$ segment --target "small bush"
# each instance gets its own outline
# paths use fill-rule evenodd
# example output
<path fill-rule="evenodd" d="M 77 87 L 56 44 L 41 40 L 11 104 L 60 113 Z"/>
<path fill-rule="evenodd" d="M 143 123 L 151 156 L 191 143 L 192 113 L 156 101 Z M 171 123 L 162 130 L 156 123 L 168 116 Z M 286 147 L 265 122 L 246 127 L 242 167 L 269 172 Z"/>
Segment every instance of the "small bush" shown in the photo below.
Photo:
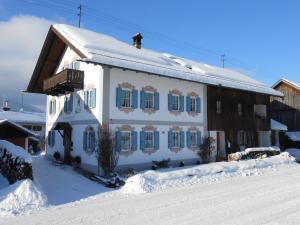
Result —
<path fill-rule="evenodd" d="M 152 161 L 155 167 L 156 166 L 158 168 L 169 168 L 170 158 L 166 159 L 164 159 L 160 161 Z"/>
<path fill-rule="evenodd" d="M 184 167 L 185 165 L 183 161 L 181 161 L 179 165 L 179 167 Z"/>
<path fill-rule="evenodd" d="M 77 155 L 77 157 L 76 155 L 73 159 L 72 157 L 72 166 L 75 168 L 79 168 L 81 163 L 81 157 Z"/>
<path fill-rule="evenodd" d="M 196 163 L 196 165 L 200 165 L 201 164 L 200 160 L 197 160 Z"/>
<path fill-rule="evenodd" d="M 203 142 L 200 146 L 200 152 L 199 150 L 198 154 L 201 158 L 202 162 L 207 163 L 211 161 L 211 155 L 214 149 L 214 142 L 215 142 L 214 138 L 210 137 L 205 137 L 204 139 L 203 137 Z"/>
<path fill-rule="evenodd" d="M 56 161 L 60 160 L 61 156 L 59 151 L 55 151 L 57 152 L 54 152 L 53 156 Z"/>

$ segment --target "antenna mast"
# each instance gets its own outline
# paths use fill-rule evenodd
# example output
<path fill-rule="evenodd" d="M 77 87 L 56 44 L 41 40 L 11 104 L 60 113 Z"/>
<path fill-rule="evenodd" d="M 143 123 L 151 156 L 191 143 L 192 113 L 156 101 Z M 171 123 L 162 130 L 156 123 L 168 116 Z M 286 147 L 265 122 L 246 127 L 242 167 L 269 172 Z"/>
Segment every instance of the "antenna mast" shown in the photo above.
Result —
<path fill-rule="evenodd" d="M 82 4 L 80 4 L 77 8 L 78 12 L 77 10 L 78 22 L 78 27 L 80 28 L 81 27 L 81 23 L 82 9 Z"/>

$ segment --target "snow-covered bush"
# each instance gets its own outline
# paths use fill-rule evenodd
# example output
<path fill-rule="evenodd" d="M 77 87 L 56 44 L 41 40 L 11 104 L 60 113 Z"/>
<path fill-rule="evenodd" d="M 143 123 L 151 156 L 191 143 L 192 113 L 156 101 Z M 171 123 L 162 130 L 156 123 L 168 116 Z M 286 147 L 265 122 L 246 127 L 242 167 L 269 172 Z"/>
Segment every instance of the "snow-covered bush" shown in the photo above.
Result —
<path fill-rule="evenodd" d="M 9 182 L 11 184 L 15 183 L 18 180 L 26 179 L 28 178 L 33 180 L 32 168 L 31 163 L 31 157 L 24 149 L 9 142 L 2 140 L 0 140 L 0 171 L 1 173 Z"/>
<path fill-rule="evenodd" d="M 59 151 L 55 151 L 53 155 L 53 156 L 56 161 L 60 160 L 61 156 Z"/>
<path fill-rule="evenodd" d="M 201 158 L 202 162 L 207 163 L 211 161 L 211 155 L 215 148 L 214 145 L 215 141 L 214 138 L 210 137 L 204 137 L 202 143 L 200 146 L 200 152 L 199 150 L 198 154 Z"/>

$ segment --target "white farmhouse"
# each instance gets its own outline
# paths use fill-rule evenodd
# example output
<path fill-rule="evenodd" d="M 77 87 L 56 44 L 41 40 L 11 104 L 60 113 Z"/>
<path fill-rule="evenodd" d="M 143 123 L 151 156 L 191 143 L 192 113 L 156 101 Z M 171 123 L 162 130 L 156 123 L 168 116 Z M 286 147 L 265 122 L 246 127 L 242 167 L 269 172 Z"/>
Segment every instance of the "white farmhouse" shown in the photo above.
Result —
<path fill-rule="evenodd" d="M 257 96 L 283 96 L 280 92 L 274 90 L 265 85 L 237 72 L 219 68 L 166 54 L 163 54 L 142 48 L 141 43 L 142 36 L 138 33 L 134 37 L 134 46 L 130 45 L 108 36 L 68 25 L 58 24 L 50 28 L 27 90 L 31 92 L 47 94 L 47 115 L 46 132 L 48 139 L 46 148 L 47 154 L 52 155 L 56 150 L 65 155 L 80 156 L 82 160 L 82 166 L 92 171 L 97 171 L 98 166 L 95 154 L 99 130 L 102 124 L 107 124 L 115 136 L 120 157 L 118 164 L 119 168 L 130 167 L 139 169 L 150 168 L 152 160 L 160 160 L 170 158 L 174 165 L 179 165 L 180 160 L 190 165 L 198 160 L 197 147 L 201 144 L 203 136 L 212 135 L 217 139 L 216 147 L 217 153 L 225 155 L 231 151 L 235 138 L 229 143 L 231 133 L 241 138 L 240 130 L 210 129 L 208 110 L 213 110 L 216 106 L 216 113 L 224 116 L 228 112 L 224 102 L 218 99 L 214 105 L 208 105 L 209 88 L 216 88 L 222 92 L 227 90 L 237 90 L 255 95 L 255 99 L 261 99 Z M 245 114 L 244 119 L 253 116 L 254 122 L 255 103 L 267 119 L 266 102 L 260 103 L 254 102 L 250 108 L 251 115 Z M 271 130 L 268 125 L 251 131 L 258 133 L 259 129 L 263 130 L 267 136 Z M 244 145 L 255 145 L 246 140 L 250 129 L 242 128 L 245 135 Z M 242 100 L 239 107 L 240 111 L 248 109 Z"/>

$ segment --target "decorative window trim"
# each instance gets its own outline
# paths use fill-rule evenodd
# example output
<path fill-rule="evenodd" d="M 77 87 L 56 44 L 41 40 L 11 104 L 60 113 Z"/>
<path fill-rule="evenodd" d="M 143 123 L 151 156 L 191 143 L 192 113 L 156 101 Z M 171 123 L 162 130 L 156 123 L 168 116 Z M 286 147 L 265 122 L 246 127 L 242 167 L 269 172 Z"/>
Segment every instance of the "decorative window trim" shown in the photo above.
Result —
<path fill-rule="evenodd" d="M 85 95 L 85 93 L 86 91 L 89 96 L 91 92 L 95 90 L 97 91 L 96 86 L 93 84 L 88 84 L 83 94 Z M 83 98 L 83 104 L 86 111 L 91 113 L 96 107 L 92 107 L 87 104 L 89 103 L 86 103 L 85 97 L 84 95 Z M 95 101 L 95 105 L 97 105 L 97 95 Z"/>
<path fill-rule="evenodd" d="M 193 92 L 188 93 L 187 96 L 189 96 L 191 98 L 195 98 L 195 102 L 196 100 L 195 105 L 195 111 L 192 111 L 188 112 L 188 114 L 194 117 L 198 115 L 200 113 L 198 112 L 197 111 L 197 98 L 199 98 L 199 95 L 196 93 L 192 91 Z"/>
<path fill-rule="evenodd" d="M 175 126 L 171 128 L 170 131 L 170 132 L 174 133 L 172 132 L 179 132 L 179 144 L 180 146 L 181 141 L 180 132 L 184 131 L 182 130 L 183 129 L 179 127 L 179 126 Z M 183 149 L 179 146 L 179 147 L 171 147 L 170 150 L 175 153 L 177 153 Z"/>
<path fill-rule="evenodd" d="M 154 132 L 158 131 L 156 130 L 158 129 L 154 127 L 149 125 L 150 126 L 146 126 L 142 128 L 142 131 L 147 132 L 153 132 L 153 144 L 153 148 L 146 148 L 143 150 L 141 151 L 144 153 L 150 155 L 156 152 L 157 150 L 156 151 L 154 144 L 155 146 L 155 134 Z"/>
<path fill-rule="evenodd" d="M 146 108 L 142 110 L 145 113 L 150 114 L 148 115 L 155 113 L 157 111 L 154 106 L 155 106 L 155 94 L 157 91 L 158 90 L 153 87 L 149 85 L 146 86 L 141 89 L 146 93 L 147 92 L 153 93 L 153 108 Z"/>
<path fill-rule="evenodd" d="M 197 134 L 198 136 L 197 132 L 200 130 L 196 127 L 191 127 L 186 131 L 192 132 L 196 132 L 196 143 L 197 141 L 198 137 Z M 200 149 L 199 148 L 196 144 L 196 146 L 191 146 L 189 147 L 187 146 L 188 149 L 192 151 L 196 151 Z"/>
<path fill-rule="evenodd" d="M 118 87 L 122 89 L 129 90 L 131 91 L 130 96 L 131 94 L 130 99 L 130 106 L 132 103 L 132 92 L 135 88 L 135 86 L 127 82 L 122 82 L 124 83 L 118 84 Z M 119 110 L 126 113 L 129 113 L 134 111 L 134 108 L 130 107 L 119 107 Z"/>
<path fill-rule="evenodd" d="M 117 131 L 124 132 L 128 132 L 132 133 L 130 132 L 134 131 L 134 128 L 129 125 L 122 125 L 122 126 L 117 128 Z M 130 148 L 131 149 L 122 149 L 119 151 L 119 155 L 126 157 L 127 157 L 134 153 L 135 151 Z M 132 146 L 132 139 L 130 141 Z"/>
<path fill-rule="evenodd" d="M 183 96 L 182 92 L 178 91 L 180 90 L 174 89 L 170 91 L 169 90 L 169 94 L 171 94 L 173 96 L 179 96 L 178 99 L 178 110 L 173 110 L 173 109 L 169 112 L 174 115 L 178 115 L 181 114 L 180 107 L 180 97 Z"/>

